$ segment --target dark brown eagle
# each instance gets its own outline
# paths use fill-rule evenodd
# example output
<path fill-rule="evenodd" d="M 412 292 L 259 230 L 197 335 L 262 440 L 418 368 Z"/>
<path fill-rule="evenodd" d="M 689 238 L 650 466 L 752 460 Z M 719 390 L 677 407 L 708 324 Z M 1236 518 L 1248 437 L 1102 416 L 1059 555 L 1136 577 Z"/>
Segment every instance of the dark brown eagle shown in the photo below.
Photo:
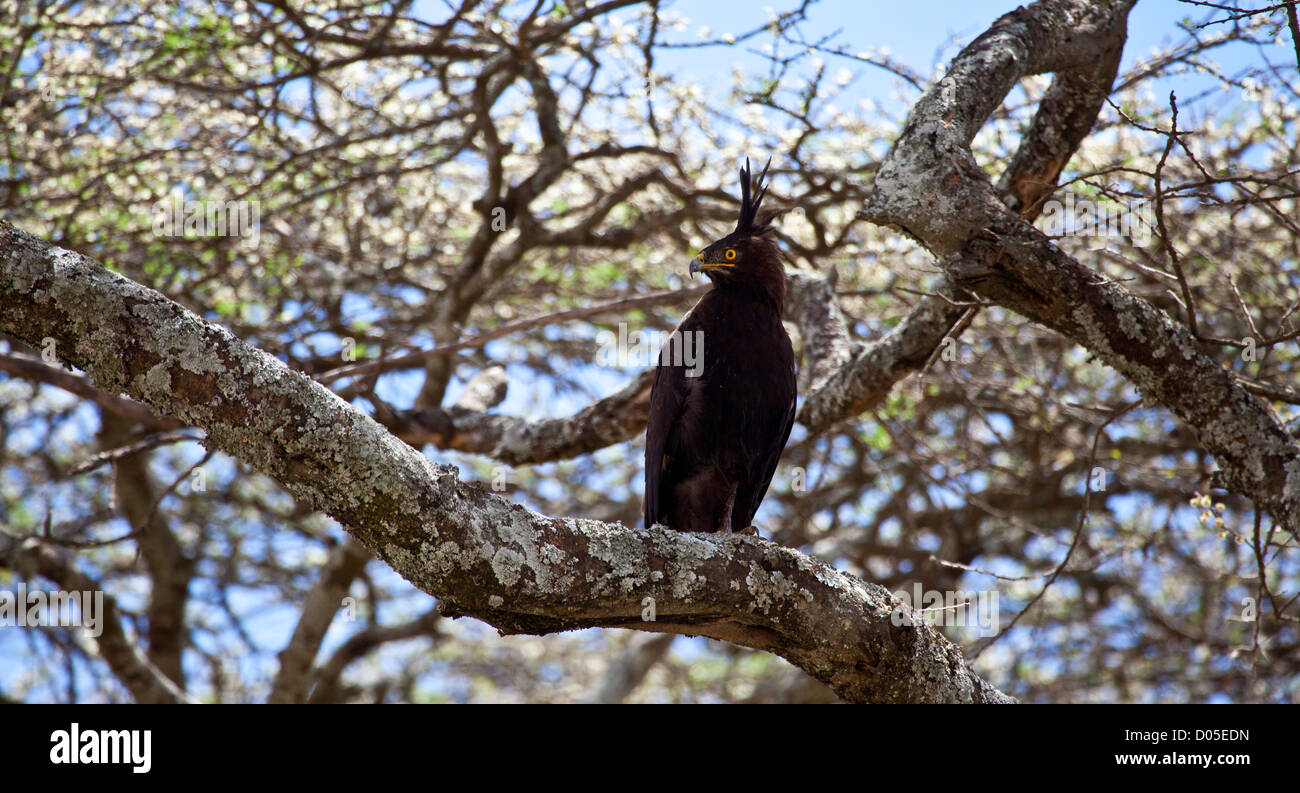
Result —
<path fill-rule="evenodd" d="M 703 272 L 713 285 L 681 322 L 661 352 L 651 396 L 646 445 L 644 518 L 646 527 L 659 523 L 680 531 L 714 532 L 728 530 L 753 534 L 752 520 L 765 494 L 791 430 L 795 414 L 796 386 L 793 346 L 782 324 L 786 279 L 780 251 L 769 235 L 774 212 L 758 219 L 759 208 L 766 191 L 767 166 L 752 186 L 748 159 L 741 173 L 740 218 L 734 231 L 703 249 L 690 264 L 689 273 Z"/>

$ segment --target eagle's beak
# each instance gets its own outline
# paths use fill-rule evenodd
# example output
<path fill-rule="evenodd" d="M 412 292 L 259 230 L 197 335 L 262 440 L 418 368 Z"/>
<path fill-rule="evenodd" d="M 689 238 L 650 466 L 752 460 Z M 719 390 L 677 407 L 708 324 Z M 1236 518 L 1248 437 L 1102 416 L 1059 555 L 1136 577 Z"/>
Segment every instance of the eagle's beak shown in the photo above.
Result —
<path fill-rule="evenodd" d="M 697 257 L 692 259 L 688 272 L 693 276 L 695 274 L 703 271 L 703 267 L 699 258 Z"/>

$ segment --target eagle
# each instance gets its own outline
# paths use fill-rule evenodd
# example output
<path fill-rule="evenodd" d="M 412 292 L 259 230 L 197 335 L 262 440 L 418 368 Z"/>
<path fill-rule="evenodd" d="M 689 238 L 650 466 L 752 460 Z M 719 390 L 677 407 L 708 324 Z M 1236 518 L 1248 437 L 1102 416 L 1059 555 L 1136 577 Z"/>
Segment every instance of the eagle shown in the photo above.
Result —
<path fill-rule="evenodd" d="M 782 322 L 786 280 L 780 249 L 771 237 L 774 212 L 759 216 L 771 159 L 758 178 L 752 180 L 748 158 L 740 172 L 741 204 L 736 230 L 702 249 L 690 264 L 689 273 L 704 273 L 712 286 L 673 331 L 661 351 L 652 387 L 646 439 L 644 517 L 646 528 L 659 523 L 678 531 L 756 533 L 751 522 L 768 488 L 793 425 L 797 393 L 793 347 Z"/>

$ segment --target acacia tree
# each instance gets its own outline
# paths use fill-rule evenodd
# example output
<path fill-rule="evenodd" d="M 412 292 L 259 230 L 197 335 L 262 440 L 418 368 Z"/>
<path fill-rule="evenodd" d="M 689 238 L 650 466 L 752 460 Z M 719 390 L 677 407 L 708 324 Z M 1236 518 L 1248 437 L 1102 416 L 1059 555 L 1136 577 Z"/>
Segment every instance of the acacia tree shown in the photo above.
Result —
<path fill-rule="evenodd" d="M 67 697 L 90 674 L 103 697 L 317 701 L 427 697 L 431 678 L 487 676 L 496 695 L 542 699 L 692 697 L 817 700 L 826 689 L 741 647 L 777 654 L 849 701 L 1005 701 L 1004 691 L 1032 698 L 1285 698 L 1296 670 L 1294 537 L 1300 522 L 1300 445 L 1276 409 L 1300 401 L 1290 384 L 1297 334 L 1295 87 L 1289 65 L 1218 77 L 1248 98 L 1254 117 L 1191 131 L 1188 108 L 1143 97 L 1144 86 L 1231 44 L 1263 43 L 1286 32 L 1286 14 L 1216 12 L 1184 42 L 1119 76 L 1130 2 L 1048 0 L 1001 17 L 929 81 L 881 54 L 804 38 L 806 4 L 717 42 L 685 39 L 682 19 L 656 3 L 464 4 L 430 22 L 404 4 L 185 2 L 165 12 L 125 1 L 89 9 L 38 3 L 3 30 L 6 144 L 0 330 L 15 341 L 1 360 L 6 473 L 0 563 L 26 581 L 108 591 L 104 634 L 94 640 L 56 629 L 32 635 L 67 659 Z M 634 366 L 602 393 L 592 370 L 602 328 L 668 328 L 699 290 L 655 287 L 734 214 L 727 173 L 754 150 L 778 150 L 774 198 L 789 208 L 780 236 L 792 261 L 788 315 L 801 351 L 799 425 L 768 500 L 767 540 L 638 529 L 637 474 L 650 378 Z M 897 625 L 895 589 L 996 590 L 1004 594 L 1003 633 L 962 650 L 925 623 Z M 656 55 L 681 46 L 740 44 L 767 40 L 771 72 L 735 77 L 739 111 L 723 119 L 699 87 L 656 72 Z M 1067 190 L 1112 206 L 1149 198 L 1155 242 L 1052 235 L 1041 215 Z M 854 91 L 822 58 L 889 69 L 916 98 L 905 120 L 835 109 Z M 261 217 L 256 238 L 160 232 L 158 207 L 246 200 Z M 613 627 L 715 638 L 703 661 L 671 657 L 669 639 L 634 640 L 619 632 L 505 641 L 448 622 L 466 614 L 512 635 Z M 269 648 L 244 591 L 258 586 L 294 614 L 278 648 Z M 507 415 L 507 395 L 523 391 L 581 409 Z M 396 641 L 432 638 L 433 651 L 392 652 Z M 61 677 L 35 668 L 15 696 Z M 359 599 L 363 625 L 345 618 Z"/>

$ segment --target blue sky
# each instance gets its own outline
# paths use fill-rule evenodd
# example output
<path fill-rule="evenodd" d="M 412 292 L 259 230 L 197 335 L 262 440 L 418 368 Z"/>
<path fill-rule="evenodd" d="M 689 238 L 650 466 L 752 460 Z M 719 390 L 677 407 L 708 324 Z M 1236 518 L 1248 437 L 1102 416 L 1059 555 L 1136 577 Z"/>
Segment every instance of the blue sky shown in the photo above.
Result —
<path fill-rule="evenodd" d="M 835 41 L 850 51 L 865 48 L 887 48 L 893 57 L 924 76 L 930 76 L 936 63 L 946 63 L 958 50 L 985 30 L 995 19 L 1021 5 L 1013 0 L 959 0 L 900 3 L 871 2 L 867 0 L 822 0 L 811 7 L 803 29 L 809 41 L 840 30 Z M 1197 22 L 1205 19 L 1209 10 L 1173 0 L 1140 0 L 1129 16 L 1129 27 L 1121 73 L 1156 48 L 1183 40 L 1185 36 L 1176 24 L 1187 17 Z M 724 90 L 730 86 L 729 80 L 717 80 L 718 73 L 727 74 L 734 63 L 749 69 L 764 68 L 764 60 L 749 51 L 765 42 L 761 36 L 743 46 L 667 51 L 656 56 L 656 65 L 685 78 L 693 77 L 702 84 Z M 664 35 L 667 40 L 694 40 L 697 27 L 708 26 L 715 35 L 744 32 L 765 19 L 758 4 L 736 0 L 688 0 L 668 7 L 692 19 L 688 33 Z M 859 75 L 856 85 L 859 93 L 887 106 L 900 81 L 883 70 L 844 60 L 838 65 L 829 57 L 828 64 L 846 66 Z M 1248 46 L 1238 44 L 1216 50 L 1213 57 L 1230 73 L 1260 64 L 1259 52 Z M 1186 98 L 1215 84 L 1206 76 L 1190 75 L 1169 80 L 1161 88 L 1173 89 Z M 1296 65 L 1289 41 L 1265 48 L 1272 62 Z M 779 12 L 795 7 L 795 2 L 772 2 L 769 7 Z M 1217 32 L 1220 26 L 1203 29 L 1202 34 Z"/>
<path fill-rule="evenodd" d="M 902 4 L 840 0 L 822 0 L 810 8 L 802 33 L 810 41 L 840 31 L 831 44 L 848 51 L 887 48 L 891 57 L 924 77 L 932 76 L 936 64 L 945 63 L 1000 16 L 1018 5 L 1010 0 L 972 0 Z M 674 75 L 681 82 L 696 82 L 715 94 L 719 107 L 731 101 L 731 70 L 737 66 L 747 74 L 765 74 L 769 63 L 757 50 L 771 39 L 765 33 L 736 46 L 660 50 L 655 57 L 656 70 Z M 1159 48 L 1185 40 L 1177 22 L 1186 18 L 1205 20 L 1206 10 L 1172 0 L 1140 0 L 1131 13 L 1121 73 Z M 698 29 L 708 27 L 713 38 L 750 31 L 768 17 L 762 6 L 738 0 L 691 0 L 666 7 L 691 20 L 685 32 L 664 31 L 661 39 L 668 42 L 698 42 Z M 510 367 L 511 389 L 499 412 L 535 419 L 568 415 L 588 405 L 590 395 L 554 392 L 550 380 L 538 379 L 529 367 Z M 902 119 L 919 92 L 884 70 L 851 60 L 824 56 L 832 73 L 843 65 L 856 75 L 850 94 L 871 99 L 891 117 Z M 1219 92 L 1220 82 L 1207 75 L 1189 73 L 1168 77 L 1151 86 L 1161 103 L 1172 89 L 1180 98 L 1180 126 L 1194 128 L 1198 118 L 1238 101 Z M 622 388 L 636 374 L 635 367 L 622 370 L 594 365 L 584 366 L 580 379 L 596 398 Z M 1214 50 L 1211 57 L 1230 75 L 1261 65 L 1261 53 L 1250 45 L 1234 44 Z M 408 405 L 418 390 L 421 373 L 409 372 L 381 379 L 379 394 L 396 405 Z M 502 363 L 515 358 L 512 340 L 506 338 L 487 345 L 486 352 Z M 1289 40 L 1263 49 L 1273 63 L 1295 64 Z M 440 462 L 458 464 L 467 480 L 476 478 L 468 457 L 437 451 L 433 456 Z M 640 497 L 641 481 L 604 483 L 613 497 L 624 497 L 624 487 Z M 546 339 L 575 333 L 576 327 L 570 325 L 542 330 Z M 623 22 L 632 22 L 640 10 L 636 5 L 617 13 Z M 454 402 L 464 384 L 454 379 L 446 401 Z M 1190 99 L 1211 89 L 1210 100 L 1197 107 Z M 778 13 L 795 6 L 794 0 L 769 4 Z M 676 283 L 642 285 L 649 289 L 672 288 Z M 615 447 L 639 455 L 639 445 Z M 430 18 L 441 19 L 446 11 L 430 9 Z M 541 472 L 554 472 L 556 464 L 539 465 Z M 757 516 L 760 523 L 770 516 L 765 507 Z M 802 429 L 796 426 L 792 441 L 802 438 Z"/>
<path fill-rule="evenodd" d="M 955 2 L 882 3 L 847 0 L 824 0 L 811 8 L 803 29 L 809 40 L 841 30 L 834 43 L 851 50 L 887 47 L 893 57 L 927 78 L 937 63 L 948 61 L 959 48 L 987 28 L 994 19 L 1018 5 L 1014 0 L 962 0 Z M 754 51 L 769 39 L 763 35 L 741 46 L 660 51 L 655 66 L 683 81 L 699 82 L 724 102 L 730 94 L 733 65 L 749 72 L 766 73 L 767 62 Z M 1204 18 L 1205 10 L 1171 0 L 1141 0 L 1131 15 L 1122 71 L 1160 46 L 1184 38 L 1176 23 L 1184 17 Z M 738 0 L 691 0 L 670 7 L 691 19 L 687 32 L 664 34 L 668 41 L 694 41 L 699 27 L 708 26 L 714 35 L 743 32 L 763 22 L 762 5 Z M 586 399 L 554 396 L 545 383 L 532 380 L 530 371 L 512 371 L 512 388 L 501 412 L 537 418 L 570 413 L 586 404 Z M 825 56 L 833 70 L 842 66 L 855 73 L 854 94 L 873 99 L 893 117 L 901 117 L 916 94 L 911 88 L 900 91 L 901 81 L 881 69 Z M 278 609 L 255 627 L 260 645 L 278 648 L 292 628 L 296 614 Z M 1259 50 L 1238 44 L 1215 52 L 1214 56 L 1230 74 L 1261 63 Z M 419 382 L 419 372 L 385 378 L 379 393 L 397 404 L 408 404 Z M 1157 91 L 1177 90 L 1182 98 L 1218 85 L 1205 76 L 1188 75 L 1165 80 Z M 583 376 L 607 393 L 621 387 L 633 373 L 592 367 Z M 0 677 L 7 688 L 22 669 L 3 662 L 10 651 L 0 642 Z M 1288 44 L 1265 48 L 1271 61 L 1295 64 Z M 487 352 L 500 360 L 512 357 L 508 339 L 488 345 Z M 423 0 L 417 7 L 428 7 L 431 20 L 445 17 L 441 2 Z M 327 645 L 334 646 L 350 628 L 335 625 Z M 771 2 L 777 12 L 793 6 L 793 2 Z M 250 677 L 268 673 L 254 664 L 247 671 Z M 434 454 L 440 462 L 457 462 L 453 455 Z M 23 642 L 21 635 L 8 631 L 7 641 Z M 638 11 L 635 7 L 621 13 L 629 21 Z M 639 494 L 640 482 L 625 484 Z M 677 642 L 674 649 L 680 653 L 685 642 Z M 458 396 L 454 387 L 449 402 Z"/>
<path fill-rule="evenodd" d="M 956 2 L 883 3 L 848 0 L 822 0 L 811 7 L 801 31 L 809 41 L 840 31 L 832 44 L 851 52 L 871 48 L 887 48 L 891 57 L 925 77 L 932 75 L 936 64 L 945 63 L 1000 16 L 1019 5 L 1011 0 L 963 0 Z M 732 67 L 739 67 L 747 74 L 766 74 L 769 62 L 756 51 L 771 39 L 765 33 L 739 45 L 659 50 L 655 59 L 656 70 L 674 75 L 680 82 L 697 82 L 715 95 L 720 107 L 730 102 Z M 1205 19 L 1206 10 L 1172 0 L 1140 0 L 1129 16 L 1129 34 L 1120 73 L 1161 46 L 1182 41 L 1186 36 L 1177 26 L 1179 19 Z M 698 42 L 698 29 L 708 27 L 713 38 L 746 32 L 768 18 L 763 5 L 737 0 L 685 0 L 665 7 L 690 19 L 686 32 L 662 31 L 662 41 Z M 851 60 L 824 56 L 832 73 L 842 66 L 856 75 L 850 95 L 870 98 L 892 118 L 903 118 L 918 92 L 887 71 Z M 549 383 L 533 381 L 531 370 L 511 370 L 512 388 L 500 412 L 534 418 L 566 415 L 586 406 L 588 399 L 580 395 L 558 395 L 550 391 Z M 1173 89 L 1180 96 L 1181 126 L 1194 125 L 1204 109 L 1182 105 L 1182 101 L 1215 87 L 1212 106 L 1221 109 L 1225 100 L 1213 78 L 1195 73 L 1166 78 L 1152 88 L 1162 100 Z M 1229 75 L 1260 64 L 1260 53 L 1248 45 L 1236 44 L 1213 51 L 1213 56 Z M 592 365 L 581 377 L 598 395 L 613 393 L 636 374 Z M 405 406 L 418 389 L 419 372 L 382 380 L 380 396 Z M 1271 61 L 1295 64 L 1289 42 L 1268 48 Z M 415 7 L 427 7 L 430 19 L 442 19 L 447 13 L 436 0 L 424 0 Z M 511 359 L 509 339 L 488 345 L 488 353 Z M 616 14 L 625 22 L 633 22 L 641 7 L 635 5 Z M 768 4 L 778 13 L 797 5 L 793 0 Z M 456 400 L 461 383 L 453 382 L 448 402 Z M 651 289 L 671 288 L 677 284 L 669 282 L 648 285 Z"/>

